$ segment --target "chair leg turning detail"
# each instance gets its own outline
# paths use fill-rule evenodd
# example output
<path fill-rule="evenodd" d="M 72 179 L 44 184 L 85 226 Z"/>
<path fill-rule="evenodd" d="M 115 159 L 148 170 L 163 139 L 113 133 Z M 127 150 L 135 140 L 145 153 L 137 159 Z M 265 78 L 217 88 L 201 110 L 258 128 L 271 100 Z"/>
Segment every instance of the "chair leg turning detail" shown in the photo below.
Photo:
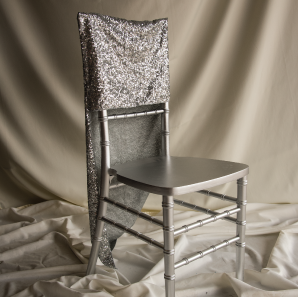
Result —
<path fill-rule="evenodd" d="M 100 242 L 102 238 L 103 231 L 104 225 L 104 221 L 100 220 L 99 218 L 103 217 L 106 213 L 107 208 L 107 204 L 104 200 L 104 198 L 101 198 L 99 204 L 99 210 L 98 217 L 95 234 L 94 238 L 92 242 L 92 246 L 88 264 L 86 275 L 94 274 L 95 272 L 96 265 L 100 247 Z"/>
<path fill-rule="evenodd" d="M 175 279 L 174 256 L 175 252 L 174 247 L 174 213 L 173 209 L 174 205 L 174 201 L 173 196 L 163 196 L 163 200 L 162 204 L 163 210 L 163 220 L 164 250 L 164 257 L 165 275 L 164 273 L 165 283 L 166 297 L 175 297 Z"/>
<path fill-rule="evenodd" d="M 187 257 L 186 257 L 179 261 L 180 262 L 175 263 L 175 269 L 179 268 L 192 262 L 202 258 L 207 255 L 227 246 L 234 242 L 238 241 L 239 239 L 239 237 L 237 236 L 226 240 L 218 244 L 210 246 L 210 247 L 204 250 L 196 252 L 197 253 L 191 256 Z"/>
<path fill-rule="evenodd" d="M 111 220 L 105 217 L 108 202 L 118 207 L 134 214 L 137 213 L 142 218 L 160 226 L 161 221 L 153 222 L 153 218 L 147 215 L 123 205 L 108 198 L 100 198 L 98 218 L 95 235 L 92 243 L 92 247 L 87 271 L 87 275 L 94 274 L 98 255 L 101 244 L 104 227 L 105 222 L 114 226 L 146 242 L 164 250 L 164 255 L 165 275 L 164 273 L 166 297 L 171 297 L 175 296 L 175 269 L 188 264 L 208 254 L 216 251 L 236 241 L 236 277 L 243 281 L 244 270 L 245 248 L 246 207 L 246 191 L 247 179 L 245 177 L 237 180 L 237 208 L 221 213 L 216 213 L 212 216 L 189 225 L 183 226 L 175 231 L 174 224 L 174 203 L 181 204 L 179 200 L 174 200 L 173 196 L 163 196 L 162 204 L 163 210 L 163 227 L 164 245 L 132 229 Z M 197 252 L 196 254 L 183 259 L 176 263 L 174 261 L 174 256 L 175 252 L 174 245 L 174 236 L 186 232 L 190 229 L 203 226 L 219 219 L 222 219 L 237 212 L 237 219 L 235 221 L 237 225 L 237 233 L 235 237 L 226 240 L 205 250 Z M 213 213 L 212 211 L 204 209 L 206 213 Z M 193 208 L 193 205 L 188 207 L 188 203 L 184 203 L 186 207 Z"/>
<path fill-rule="evenodd" d="M 237 236 L 239 236 L 239 240 L 236 243 L 236 278 L 243 281 L 244 277 L 244 271 L 245 249 L 245 240 L 246 218 L 246 206 L 247 202 L 246 197 L 246 193 L 247 179 L 248 178 L 244 177 L 242 178 L 237 180 L 237 205 L 240 209 L 240 212 L 237 213 Z"/>

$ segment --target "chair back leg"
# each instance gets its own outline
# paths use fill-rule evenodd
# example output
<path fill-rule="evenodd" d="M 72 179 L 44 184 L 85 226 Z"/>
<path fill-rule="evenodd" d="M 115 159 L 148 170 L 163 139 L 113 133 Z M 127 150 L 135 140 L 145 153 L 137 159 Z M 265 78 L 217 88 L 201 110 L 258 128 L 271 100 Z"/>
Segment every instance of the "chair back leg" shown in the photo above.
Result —
<path fill-rule="evenodd" d="M 173 209 L 174 205 L 174 201 L 173 196 L 163 196 L 162 206 L 163 208 L 163 224 L 164 246 L 164 258 L 165 274 L 164 272 L 166 297 L 175 297 L 175 279 L 174 256 L 175 251 L 174 248 L 174 213 Z"/>
<path fill-rule="evenodd" d="M 237 180 L 237 206 L 240 208 L 240 212 L 237 213 L 237 234 L 240 238 L 236 243 L 236 276 L 239 280 L 243 281 L 244 275 L 244 271 L 245 249 L 245 239 L 246 217 L 246 206 L 247 202 L 246 197 L 246 192 L 247 180 L 246 176 L 242 178 Z"/>
<path fill-rule="evenodd" d="M 97 222 L 96 228 L 95 235 L 92 241 L 92 246 L 88 264 L 86 275 L 94 274 L 95 272 L 96 265 L 101 243 L 104 225 L 104 221 L 98 219 Z M 101 217 L 105 216 L 107 207 L 107 203 L 102 199 L 100 199 L 99 207 L 99 211 L 98 218 L 102 218 Z"/>
<path fill-rule="evenodd" d="M 101 172 L 99 200 L 99 204 L 97 222 L 96 226 L 95 235 L 92 241 L 92 247 L 86 274 L 94 274 L 98 255 L 100 250 L 101 245 L 103 245 L 103 240 L 104 221 L 100 220 L 105 216 L 107 209 L 107 202 L 105 202 L 104 198 L 109 196 L 109 177 L 110 159 L 109 138 L 108 121 L 107 110 L 103 110 L 98 112 L 98 117 L 100 124 L 100 130 L 101 162 Z"/>

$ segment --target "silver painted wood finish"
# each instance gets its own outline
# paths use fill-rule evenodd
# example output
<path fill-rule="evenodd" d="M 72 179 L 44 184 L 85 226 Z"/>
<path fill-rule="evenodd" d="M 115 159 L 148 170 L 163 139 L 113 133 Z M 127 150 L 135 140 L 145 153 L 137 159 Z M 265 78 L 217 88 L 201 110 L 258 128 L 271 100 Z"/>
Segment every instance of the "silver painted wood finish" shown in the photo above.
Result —
<path fill-rule="evenodd" d="M 126 184 L 120 183 L 118 183 L 114 185 L 110 185 L 109 189 L 112 189 L 124 186 Z"/>
<path fill-rule="evenodd" d="M 162 199 L 163 217 L 163 226 L 164 248 L 164 273 L 165 285 L 166 297 L 175 297 L 175 276 L 174 257 L 175 253 L 174 244 L 174 201 L 173 196 L 169 195 L 170 196 L 165 195 Z M 169 102 L 164 103 L 164 112 L 161 119 L 162 135 L 162 155 L 166 158 L 170 158 L 169 135 L 170 135 L 169 128 Z"/>
<path fill-rule="evenodd" d="M 225 161 L 209 159 L 185 157 L 171 157 L 167 156 L 156 157 L 135 161 L 114 166 L 110 173 L 117 176 L 117 180 L 128 185 L 151 193 L 169 196 L 180 195 L 188 193 L 200 191 L 205 188 L 209 188 L 239 179 L 247 175 L 249 170 L 247 165 L 243 164 Z"/>
<path fill-rule="evenodd" d="M 112 220 L 108 218 L 103 216 L 100 220 L 107 223 L 112 225 L 117 228 L 128 233 L 133 236 L 147 243 L 156 247 L 164 250 L 164 245 L 160 243 L 149 237 L 148 237 L 141 233 L 123 225 Z"/>
<path fill-rule="evenodd" d="M 163 225 L 164 247 L 164 275 L 165 283 L 166 297 L 170 297 L 175 296 L 175 279 L 174 256 L 175 252 L 174 247 L 174 213 L 173 209 L 174 205 L 173 198 L 172 196 L 163 196 L 162 204 L 163 210 L 163 221 L 164 227 Z"/>
<path fill-rule="evenodd" d="M 246 176 L 242 178 L 237 180 L 237 207 L 239 207 L 241 211 L 237 213 L 237 236 L 239 236 L 239 240 L 237 240 L 236 245 L 236 277 L 240 280 L 244 281 L 244 272 L 245 250 L 245 240 L 246 218 L 246 214 L 247 194 L 246 190 L 247 184 L 247 180 Z"/>
<path fill-rule="evenodd" d="M 105 197 L 104 200 L 108 203 L 113 205 L 121 209 L 138 216 L 139 217 L 150 222 L 151 223 L 155 224 L 161 227 L 163 227 L 163 221 L 157 219 L 153 217 L 142 212 L 136 210 L 112 199 Z"/>
<path fill-rule="evenodd" d="M 190 257 L 186 257 L 184 258 L 180 261 L 176 263 L 175 264 L 175 269 L 179 268 L 185 265 L 188 265 L 189 263 L 204 257 L 205 256 L 220 249 L 221 248 L 225 247 L 234 242 L 240 239 L 239 238 L 238 236 L 231 238 L 220 243 L 219 244 L 210 246 L 209 248 L 202 251 L 197 252 L 197 253 Z"/>
<path fill-rule="evenodd" d="M 109 175 L 108 171 L 110 167 L 110 156 L 109 141 L 108 122 L 107 111 L 103 110 L 98 112 L 100 125 L 100 129 L 101 143 L 100 141 L 101 149 L 101 169 L 100 192 L 100 198 L 98 216 L 97 224 L 95 234 L 94 240 L 93 241 L 87 269 L 86 275 L 94 274 L 98 255 L 100 246 L 100 242 L 104 226 L 104 222 L 100 219 L 105 215 L 107 208 L 107 204 L 104 200 L 104 197 L 109 197 Z"/>
<path fill-rule="evenodd" d="M 197 220 L 199 221 L 186 225 L 182 226 L 181 228 L 175 229 L 174 234 L 174 236 L 181 235 L 179 234 L 185 233 L 191 230 L 196 228 L 201 227 L 207 224 L 212 223 L 220 219 L 227 217 L 240 211 L 240 208 L 235 208 L 233 209 L 224 211 L 224 212 L 216 214 L 202 220 Z"/>
<path fill-rule="evenodd" d="M 165 103 L 164 104 L 164 113 L 162 114 L 161 121 L 162 140 L 162 155 L 165 156 L 169 156 L 170 154 L 170 143 L 169 136 L 170 138 L 169 123 L 169 103 L 167 102 Z M 163 195 L 162 193 L 161 195 Z"/>
<path fill-rule="evenodd" d="M 237 203 L 237 198 L 235 198 L 230 196 L 224 195 L 226 194 L 221 194 L 207 190 L 200 190 L 202 191 L 198 191 L 198 193 L 204 194 L 208 196 L 214 197 L 222 200 L 227 201 L 234 203 Z"/>
<path fill-rule="evenodd" d="M 206 208 L 200 207 L 196 205 L 185 202 L 181 200 L 175 199 L 174 198 L 174 203 L 184 207 L 189 208 L 196 211 L 202 212 L 206 214 L 218 215 L 221 213 L 217 212 L 216 212 Z M 220 219 L 222 219 L 236 224 L 237 220 L 233 218 L 225 217 L 224 217 Z"/>
<path fill-rule="evenodd" d="M 108 120 L 121 119 L 131 118 L 145 116 L 160 114 L 164 113 L 164 110 L 152 110 L 154 111 L 149 111 L 143 112 L 122 114 L 116 115 L 112 115 L 108 116 Z"/>

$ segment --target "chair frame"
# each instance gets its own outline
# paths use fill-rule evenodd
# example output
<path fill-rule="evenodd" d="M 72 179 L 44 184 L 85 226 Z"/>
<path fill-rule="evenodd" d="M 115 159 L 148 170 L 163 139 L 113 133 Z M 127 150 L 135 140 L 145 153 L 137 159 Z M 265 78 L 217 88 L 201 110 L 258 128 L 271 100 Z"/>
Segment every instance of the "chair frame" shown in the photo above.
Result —
<path fill-rule="evenodd" d="M 110 169 L 110 156 L 109 141 L 108 120 L 145 116 L 156 114 L 161 114 L 162 142 L 162 156 L 170 156 L 169 137 L 169 102 L 163 103 L 163 109 L 153 111 L 107 116 L 107 110 L 99 111 L 100 132 L 101 142 L 101 173 L 99 206 L 97 223 L 87 270 L 87 275 L 95 273 L 95 269 L 104 227 L 104 223 L 110 224 L 154 246 L 163 250 L 164 256 L 164 273 L 166 297 L 175 296 L 175 269 L 188 264 L 232 243 L 236 242 L 236 278 L 243 281 L 244 268 L 245 246 L 246 206 L 247 202 L 246 198 L 247 176 L 245 175 L 237 180 L 237 198 L 235 198 L 205 190 L 197 191 L 200 193 L 234 203 L 238 206 L 226 212 L 220 213 L 178 200 L 171 196 L 162 196 L 163 221 L 154 218 L 109 198 L 109 189 L 115 187 L 120 186 L 125 184 L 114 185 L 110 187 L 110 175 L 114 173 Z M 236 236 L 219 243 L 199 252 L 191 257 L 185 258 L 175 263 L 174 258 L 175 251 L 174 246 L 174 236 L 184 233 L 192 229 L 214 222 L 219 219 L 223 219 L 236 224 Z M 108 203 L 134 214 L 163 228 L 164 245 L 134 230 L 105 217 Z M 174 225 L 174 203 L 195 210 L 212 215 L 204 219 L 182 227 L 175 230 Z M 237 213 L 237 220 L 228 216 Z"/>

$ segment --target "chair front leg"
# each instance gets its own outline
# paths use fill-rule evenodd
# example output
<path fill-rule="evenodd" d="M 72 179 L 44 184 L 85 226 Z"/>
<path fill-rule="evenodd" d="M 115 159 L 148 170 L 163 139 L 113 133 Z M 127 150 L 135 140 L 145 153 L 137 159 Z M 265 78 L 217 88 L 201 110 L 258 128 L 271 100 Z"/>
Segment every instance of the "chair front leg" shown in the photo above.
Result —
<path fill-rule="evenodd" d="M 164 246 L 164 258 L 165 274 L 164 272 L 165 285 L 166 297 L 175 297 L 175 279 L 174 256 L 174 211 L 173 212 L 174 201 L 173 196 L 163 196 L 163 200 L 162 204 L 163 210 L 163 224 Z"/>
<path fill-rule="evenodd" d="M 92 241 L 92 247 L 87 268 L 86 275 L 94 274 L 95 272 L 96 264 L 99 252 L 100 246 L 100 242 L 102 239 L 103 230 L 104 226 L 104 222 L 99 219 L 106 214 L 107 207 L 107 203 L 101 198 L 100 198 L 98 215 L 96 228 L 95 235 Z"/>
<path fill-rule="evenodd" d="M 237 234 L 240 238 L 236 243 L 236 278 L 243 281 L 244 275 L 245 248 L 245 240 L 246 218 L 246 206 L 247 202 L 246 197 L 246 191 L 247 179 L 248 178 L 244 177 L 242 178 L 237 180 L 237 205 L 241 210 L 237 214 Z"/>

